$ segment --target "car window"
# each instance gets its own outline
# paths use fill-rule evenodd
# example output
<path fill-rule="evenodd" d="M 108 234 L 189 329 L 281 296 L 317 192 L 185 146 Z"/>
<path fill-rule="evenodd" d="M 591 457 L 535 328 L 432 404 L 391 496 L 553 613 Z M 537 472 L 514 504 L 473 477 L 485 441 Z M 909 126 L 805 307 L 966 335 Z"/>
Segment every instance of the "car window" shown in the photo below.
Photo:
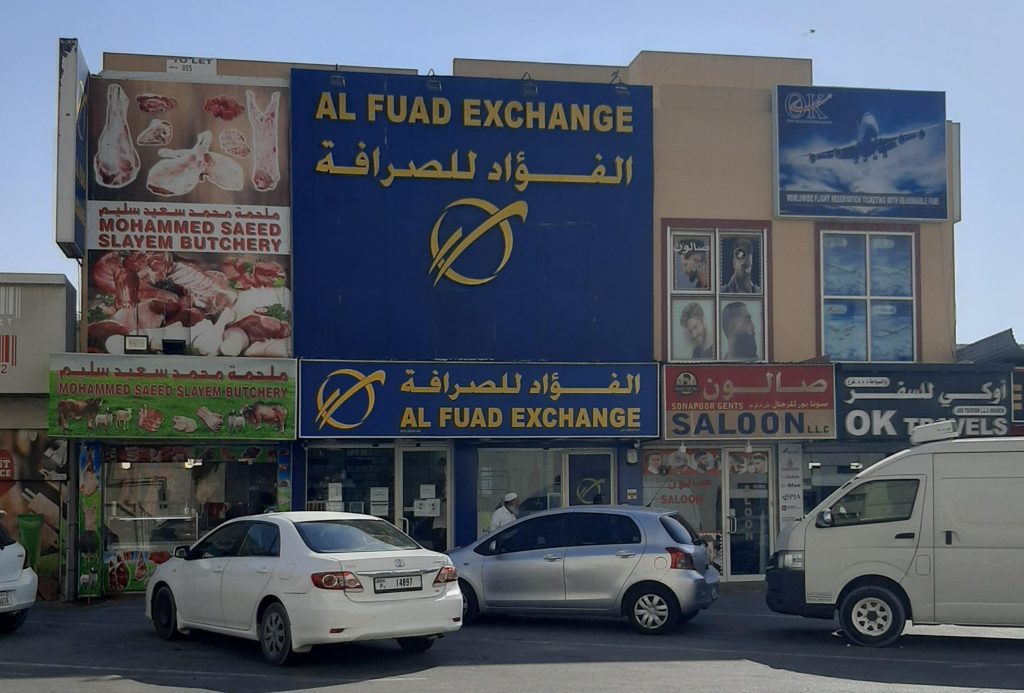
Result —
<path fill-rule="evenodd" d="M 400 531 L 387 521 L 375 520 L 351 519 L 302 522 L 295 525 L 306 545 L 312 550 L 319 553 L 362 552 L 387 551 L 398 549 L 417 549 L 422 548 L 412 538 Z"/>
<path fill-rule="evenodd" d="M 215 558 L 235 555 L 238 546 L 250 523 L 239 522 L 220 527 L 195 545 L 190 553 L 190 558 L 196 559 L 203 558 Z"/>
<path fill-rule="evenodd" d="M 692 527 L 683 517 L 675 513 L 660 516 L 660 522 L 670 536 L 677 544 L 688 545 L 694 543 L 694 538 L 698 536 L 697 532 Z"/>
<path fill-rule="evenodd" d="M 238 552 L 238 556 L 268 557 L 279 556 L 280 539 L 278 527 L 270 523 L 254 522 L 250 526 Z"/>
<path fill-rule="evenodd" d="M 607 513 L 588 513 L 570 513 L 567 518 L 566 533 L 569 538 L 569 546 L 579 546 L 632 544 L 641 543 L 641 536 L 640 529 L 630 517 L 624 515 Z"/>
<path fill-rule="evenodd" d="M 493 553 L 512 553 L 533 550 L 563 547 L 567 545 L 565 539 L 563 513 L 528 520 L 517 524 L 496 535 L 493 543 L 495 548 Z"/>
<path fill-rule="evenodd" d="M 837 501 L 831 508 L 834 526 L 841 526 L 907 520 L 912 515 L 919 484 L 917 479 L 886 479 L 867 482 L 853 488 Z"/>

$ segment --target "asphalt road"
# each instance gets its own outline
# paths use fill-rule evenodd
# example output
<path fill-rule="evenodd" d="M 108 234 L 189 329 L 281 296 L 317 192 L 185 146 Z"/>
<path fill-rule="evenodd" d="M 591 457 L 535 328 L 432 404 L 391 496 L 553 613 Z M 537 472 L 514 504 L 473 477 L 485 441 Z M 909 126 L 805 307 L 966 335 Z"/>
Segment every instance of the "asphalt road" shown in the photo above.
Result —
<path fill-rule="evenodd" d="M 293 666 L 278 670 L 263 663 L 257 643 L 199 632 L 177 643 L 158 640 L 144 615 L 141 597 L 125 597 L 87 605 L 39 604 L 21 631 L 0 638 L 0 692 L 9 693 L 52 691 L 217 691 L 221 692 L 316 691 L 577 691 L 784 691 L 794 693 L 857 691 L 1024 690 L 1024 631 L 1005 629 L 911 628 L 895 647 L 881 649 L 852 648 L 836 633 L 836 623 L 776 615 L 765 608 L 761 591 L 727 592 L 712 608 L 673 634 L 657 638 L 634 633 L 624 621 L 510 617 L 490 617 L 445 638 L 423 655 L 403 654 L 393 641 L 316 648 Z"/>

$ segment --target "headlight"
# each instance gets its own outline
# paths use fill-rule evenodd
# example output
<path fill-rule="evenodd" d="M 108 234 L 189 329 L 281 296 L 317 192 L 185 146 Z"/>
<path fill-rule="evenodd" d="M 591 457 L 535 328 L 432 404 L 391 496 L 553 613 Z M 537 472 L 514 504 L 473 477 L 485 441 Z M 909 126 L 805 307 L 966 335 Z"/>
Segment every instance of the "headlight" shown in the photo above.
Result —
<path fill-rule="evenodd" d="M 803 570 L 804 566 L 804 551 L 778 551 L 776 564 L 779 569 Z"/>

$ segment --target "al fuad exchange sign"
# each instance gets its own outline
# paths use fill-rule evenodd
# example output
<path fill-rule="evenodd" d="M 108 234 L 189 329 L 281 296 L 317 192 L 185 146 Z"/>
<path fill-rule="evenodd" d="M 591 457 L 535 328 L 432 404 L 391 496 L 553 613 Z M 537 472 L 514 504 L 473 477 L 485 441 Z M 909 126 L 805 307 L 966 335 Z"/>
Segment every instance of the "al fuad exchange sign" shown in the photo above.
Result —
<path fill-rule="evenodd" d="M 889 440 L 906 440 L 915 426 L 941 420 L 955 420 L 959 434 L 965 437 L 1000 436 L 1009 434 L 1011 407 L 1010 390 L 1011 374 L 1009 369 L 970 365 L 874 365 L 869 367 L 837 366 L 836 376 L 840 439 L 884 441 Z"/>

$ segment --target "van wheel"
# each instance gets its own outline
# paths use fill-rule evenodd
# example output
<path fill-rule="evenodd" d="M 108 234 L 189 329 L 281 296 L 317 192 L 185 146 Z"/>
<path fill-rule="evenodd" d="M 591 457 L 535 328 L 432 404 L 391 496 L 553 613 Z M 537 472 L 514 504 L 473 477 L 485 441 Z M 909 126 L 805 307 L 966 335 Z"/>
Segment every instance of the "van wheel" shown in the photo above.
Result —
<path fill-rule="evenodd" d="M 845 597 L 840 606 L 840 622 L 844 635 L 851 643 L 862 646 L 875 647 L 888 646 L 900 637 L 906 622 L 906 615 L 902 601 L 893 591 L 886 587 L 870 585 L 856 588 Z"/>
<path fill-rule="evenodd" d="M 473 589 L 468 583 L 463 580 L 459 580 L 459 585 L 462 596 L 463 604 L 463 615 L 462 622 L 463 626 L 467 626 L 474 622 L 479 614 L 479 606 L 477 598 Z"/>
<path fill-rule="evenodd" d="M 634 589 L 626 599 L 626 614 L 631 624 L 638 631 L 645 634 L 662 634 L 669 631 L 679 624 L 680 610 L 675 598 L 668 589 L 659 585 L 646 585 Z"/>
<path fill-rule="evenodd" d="M 263 655 L 266 661 L 275 666 L 284 666 L 293 656 L 290 621 L 286 610 L 281 603 L 272 603 L 266 608 L 260 620 L 258 630 L 260 643 Z"/>

